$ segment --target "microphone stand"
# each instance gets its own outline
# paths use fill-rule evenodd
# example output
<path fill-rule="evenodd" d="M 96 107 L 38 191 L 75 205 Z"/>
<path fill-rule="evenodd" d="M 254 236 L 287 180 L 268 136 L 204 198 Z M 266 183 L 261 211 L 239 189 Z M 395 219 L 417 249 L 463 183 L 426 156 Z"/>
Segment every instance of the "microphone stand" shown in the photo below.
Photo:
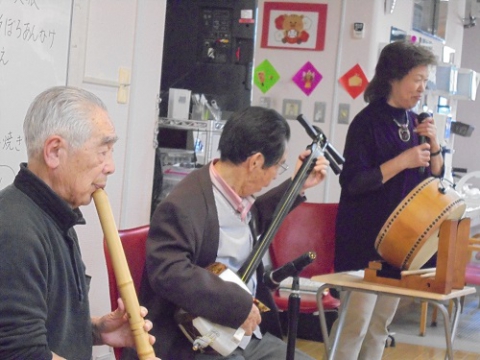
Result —
<path fill-rule="evenodd" d="M 287 344 L 287 351 L 286 360 L 294 360 L 299 319 L 301 298 L 299 288 L 299 276 L 303 269 L 307 266 L 316 258 L 316 254 L 313 252 L 309 252 L 310 259 L 311 259 L 309 263 L 303 266 L 299 267 L 294 267 L 296 271 L 292 274 L 293 282 L 292 280 L 291 292 L 289 296 L 288 303 L 288 321 Z"/>
<path fill-rule="evenodd" d="M 286 360 L 294 360 L 295 356 L 296 341 L 297 337 L 301 298 L 299 290 L 299 278 L 298 273 L 293 276 L 291 291 L 292 290 L 289 296 L 288 305 L 288 322 L 287 343 L 287 347 Z"/>

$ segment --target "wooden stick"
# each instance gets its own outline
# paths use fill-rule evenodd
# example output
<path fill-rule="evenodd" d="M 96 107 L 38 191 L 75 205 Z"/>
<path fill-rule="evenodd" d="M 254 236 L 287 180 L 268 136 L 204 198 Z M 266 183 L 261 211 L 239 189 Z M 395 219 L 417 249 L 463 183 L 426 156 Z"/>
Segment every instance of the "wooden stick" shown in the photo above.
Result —
<path fill-rule="evenodd" d="M 435 277 L 436 273 L 435 270 L 434 272 L 430 272 L 421 274 L 420 277 L 422 278 Z"/>
<path fill-rule="evenodd" d="M 433 272 L 437 269 L 435 268 L 424 268 L 426 269 L 408 270 L 401 271 L 401 275 L 404 276 L 417 275 L 426 273 Z"/>

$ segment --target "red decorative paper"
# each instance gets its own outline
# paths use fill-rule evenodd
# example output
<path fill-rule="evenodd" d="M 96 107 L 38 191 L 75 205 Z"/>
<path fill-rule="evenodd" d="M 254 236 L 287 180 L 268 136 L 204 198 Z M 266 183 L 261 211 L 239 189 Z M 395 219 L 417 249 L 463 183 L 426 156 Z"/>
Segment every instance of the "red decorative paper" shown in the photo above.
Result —
<path fill-rule="evenodd" d="M 350 95 L 354 99 L 360 95 L 366 88 L 369 82 L 364 73 L 361 67 L 357 64 L 353 67 L 339 79 L 339 82 L 342 86 Z"/>

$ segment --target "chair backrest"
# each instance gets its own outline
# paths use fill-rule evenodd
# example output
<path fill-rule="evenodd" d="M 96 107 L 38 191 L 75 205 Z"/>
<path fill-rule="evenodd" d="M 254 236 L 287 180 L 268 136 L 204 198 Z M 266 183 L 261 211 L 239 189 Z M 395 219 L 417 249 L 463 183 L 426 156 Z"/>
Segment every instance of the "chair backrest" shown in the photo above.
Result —
<path fill-rule="evenodd" d="M 146 254 L 145 247 L 149 229 L 149 224 L 135 228 L 122 230 L 119 230 L 119 236 L 122 243 L 128 265 L 137 294 L 139 291 L 144 267 Z M 104 241 L 104 249 L 108 274 L 110 294 L 111 309 L 113 310 L 117 308 L 117 300 L 119 296 L 119 293 L 110 256 L 108 250 L 106 241 Z"/>
<path fill-rule="evenodd" d="M 301 272 L 300 276 L 309 278 L 315 275 L 330 273 L 334 272 L 335 228 L 335 224 L 338 207 L 338 203 L 302 203 L 289 213 L 285 218 L 275 236 L 269 249 L 271 259 L 273 268 L 276 268 L 288 262 L 292 261 L 301 255 L 309 251 L 316 251 L 316 259 Z"/>
<path fill-rule="evenodd" d="M 127 262 L 137 295 L 138 295 L 145 263 L 146 255 L 146 242 L 149 230 L 149 225 L 145 225 L 136 228 L 121 230 L 118 232 L 124 251 Z M 119 293 L 115 276 L 112 262 L 105 239 L 104 241 L 104 250 L 108 275 L 111 308 L 113 312 L 117 307 L 117 300 L 119 296 Z M 117 360 L 121 359 L 122 348 L 115 348 L 114 353 Z"/>

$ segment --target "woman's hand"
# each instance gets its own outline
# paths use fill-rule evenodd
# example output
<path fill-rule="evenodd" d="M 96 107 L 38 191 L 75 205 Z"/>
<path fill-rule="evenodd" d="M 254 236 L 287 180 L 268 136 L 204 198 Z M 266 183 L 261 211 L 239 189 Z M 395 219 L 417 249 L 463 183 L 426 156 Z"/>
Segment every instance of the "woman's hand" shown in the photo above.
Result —
<path fill-rule="evenodd" d="M 440 148 L 439 142 L 437 136 L 437 129 L 433 117 L 425 118 L 420 124 L 416 119 L 416 126 L 414 130 L 419 136 L 423 136 L 427 139 L 430 146 L 429 150 L 433 153 L 437 152 Z"/>
<path fill-rule="evenodd" d="M 430 151 L 429 151 L 431 147 L 428 143 L 424 143 L 413 147 L 406 150 L 398 156 L 402 159 L 403 167 L 405 169 L 412 168 L 425 167 L 429 166 L 430 158 Z"/>
<path fill-rule="evenodd" d="M 385 183 L 392 178 L 398 174 L 406 169 L 417 168 L 423 166 L 428 166 L 430 161 L 430 144 L 426 143 L 412 147 L 404 151 L 394 158 L 387 161 L 380 166 L 380 168 L 382 175 L 382 182 Z"/>

